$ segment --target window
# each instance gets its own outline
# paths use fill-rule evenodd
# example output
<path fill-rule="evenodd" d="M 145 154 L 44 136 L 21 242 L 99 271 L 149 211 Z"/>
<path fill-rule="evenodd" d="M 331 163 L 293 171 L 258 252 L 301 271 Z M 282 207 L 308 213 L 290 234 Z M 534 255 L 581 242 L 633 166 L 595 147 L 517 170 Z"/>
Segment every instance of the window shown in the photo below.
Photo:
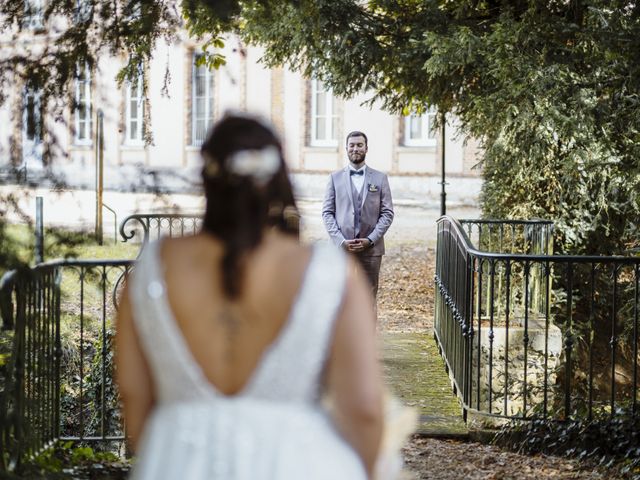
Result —
<path fill-rule="evenodd" d="M 24 110 L 23 114 L 24 126 L 24 135 L 27 140 L 35 142 L 41 142 L 42 136 L 42 123 L 41 100 L 41 91 L 32 87 L 26 87 L 24 95 Z"/>
<path fill-rule="evenodd" d="M 143 6 L 141 2 L 132 1 L 128 1 L 123 3 L 122 18 L 125 24 L 134 22 L 138 22 L 142 20 L 143 16 L 143 12 L 142 8 Z"/>
<path fill-rule="evenodd" d="M 144 115 L 143 77 L 141 73 L 136 80 L 128 83 L 126 91 L 125 119 L 126 125 L 126 136 L 125 143 L 131 145 L 143 145 Z"/>
<path fill-rule="evenodd" d="M 41 93 L 42 91 L 32 86 L 28 86 L 24 88 L 23 99 L 23 117 L 22 140 L 22 146 L 23 162 L 27 163 L 33 161 L 42 162 L 42 145 L 43 123 Z"/>
<path fill-rule="evenodd" d="M 91 93 L 91 76 L 89 67 L 85 64 L 84 68 L 79 69 L 77 77 L 75 81 L 75 99 L 74 97 L 75 120 L 74 124 L 75 128 L 74 137 L 74 143 L 81 145 L 90 145 L 92 142 L 92 116 Z"/>
<path fill-rule="evenodd" d="M 310 117 L 311 125 L 311 146 L 337 146 L 337 130 L 338 126 L 337 105 L 337 99 L 333 94 L 332 90 L 325 87 L 322 81 L 314 78 L 311 82 L 311 113 Z"/>
<path fill-rule="evenodd" d="M 214 74 L 206 64 L 197 66 L 197 61 L 202 55 L 194 52 L 192 66 L 192 117 L 191 122 L 192 126 L 191 143 L 195 146 L 200 146 L 204 141 L 209 128 L 213 122 L 214 112 Z"/>
<path fill-rule="evenodd" d="M 74 15 L 74 23 L 83 23 L 91 20 L 93 13 L 93 6 L 90 0 L 76 0 L 76 5 Z"/>
<path fill-rule="evenodd" d="M 24 13 L 23 24 L 24 28 L 36 30 L 44 28 L 44 0 L 24 0 Z"/>
<path fill-rule="evenodd" d="M 404 146 L 436 146 L 436 132 L 434 125 L 437 113 L 435 109 L 431 108 L 428 111 L 421 115 L 412 114 L 405 117 L 404 130 Z"/>

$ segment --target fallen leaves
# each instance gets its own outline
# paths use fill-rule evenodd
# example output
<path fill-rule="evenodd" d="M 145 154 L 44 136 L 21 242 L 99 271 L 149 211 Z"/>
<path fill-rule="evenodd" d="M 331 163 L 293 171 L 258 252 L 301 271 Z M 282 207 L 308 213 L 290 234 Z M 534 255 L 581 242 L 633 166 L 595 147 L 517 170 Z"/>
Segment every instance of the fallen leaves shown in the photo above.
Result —
<path fill-rule="evenodd" d="M 433 324 L 434 280 L 434 252 L 421 245 L 404 244 L 390 250 L 383 258 L 380 279 L 380 284 L 378 296 L 378 316 L 380 328 L 386 331 L 422 331 L 432 328 Z"/>
<path fill-rule="evenodd" d="M 470 442 L 413 437 L 403 450 L 407 474 L 405 478 L 451 480 L 480 480 L 536 480 L 549 479 L 568 480 L 572 479 L 599 480 L 615 478 L 609 474 L 582 467 L 576 460 L 569 460 L 557 457 L 543 456 L 529 456 L 503 451 L 498 447 Z"/>

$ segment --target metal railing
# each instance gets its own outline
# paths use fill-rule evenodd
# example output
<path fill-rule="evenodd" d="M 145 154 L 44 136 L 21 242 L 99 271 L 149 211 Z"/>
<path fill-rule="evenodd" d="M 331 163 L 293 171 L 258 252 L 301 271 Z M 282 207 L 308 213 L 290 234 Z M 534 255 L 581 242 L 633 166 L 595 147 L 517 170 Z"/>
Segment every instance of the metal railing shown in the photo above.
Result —
<path fill-rule="evenodd" d="M 0 183 L 10 183 L 14 182 L 19 184 L 22 183 L 27 183 L 27 176 L 28 172 L 26 163 L 16 166 L 12 165 L 0 167 Z"/>
<path fill-rule="evenodd" d="M 0 393 L 0 471 L 16 471 L 24 461 L 37 455 L 57 441 L 79 441 L 104 446 L 126 439 L 113 374 L 112 350 L 113 324 L 119 293 L 136 260 L 62 260 L 43 263 L 29 269 L 7 272 L 0 281 L 0 307 L 4 329 L 13 333 L 13 344 L 11 356 L 4 369 L 3 389 Z M 201 216 L 186 214 L 134 214 L 124 219 L 120 225 L 120 234 L 125 242 L 138 237 L 141 251 L 150 240 L 166 236 L 174 237 L 198 233 L 201 226 Z"/>
<path fill-rule="evenodd" d="M 120 234 L 123 241 L 138 240 L 141 244 L 139 255 L 146 244 L 152 239 L 156 239 L 163 236 L 174 237 L 195 234 L 201 229 L 202 221 L 202 214 L 158 214 L 142 213 L 130 215 L 123 220 L 120 225 Z"/>
<path fill-rule="evenodd" d="M 622 406 L 638 412 L 638 324 L 640 261 L 639 257 L 551 255 L 552 224 L 546 221 L 517 222 L 483 221 L 467 221 L 463 224 L 450 217 L 442 217 L 438 222 L 437 240 L 435 334 L 466 417 L 470 413 L 493 417 L 524 419 L 543 418 L 563 419 L 580 417 L 592 418 L 596 412 L 614 414 Z M 484 251 L 473 244 L 467 232 L 473 233 L 486 224 L 492 225 L 492 233 L 476 233 L 475 240 L 486 248 L 490 245 L 501 252 Z"/>
<path fill-rule="evenodd" d="M 503 220 L 481 219 L 460 219 L 459 221 L 471 242 L 478 250 L 495 253 L 510 253 L 544 255 L 551 255 L 553 251 L 553 239 L 554 225 L 552 221 L 544 220 Z"/>
<path fill-rule="evenodd" d="M 3 277 L 3 319 L 6 327 L 14 327 L 13 353 L 5 367 L 4 389 L 0 398 L 0 453 L 0 466 L 3 470 L 15 468 L 23 454 L 35 454 L 57 439 L 59 430 L 60 378 L 60 335 L 56 304 L 60 299 L 59 291 L 60 279 L 56 270 L 44 269 L 36 272 L 12 272 Z"/>
<path fill-rule="evenodd" d="M 111 345 L 116 297 L 132 264 L 130 260 L 66 260 L 43 263 L 29 270 L 8 272 L 2 279 L 0 293 L 4 329 L 13 329 L 13 347 L 11 357 L 4 371 L 4 389 L 0 397 L 0 470 L 16 470 L 25 459 L 35 456 L 58 440 L 75 440 L 101 443 L 124 440 L 124 433 L 120 417 L 117 392 L 113 382 Z"/>

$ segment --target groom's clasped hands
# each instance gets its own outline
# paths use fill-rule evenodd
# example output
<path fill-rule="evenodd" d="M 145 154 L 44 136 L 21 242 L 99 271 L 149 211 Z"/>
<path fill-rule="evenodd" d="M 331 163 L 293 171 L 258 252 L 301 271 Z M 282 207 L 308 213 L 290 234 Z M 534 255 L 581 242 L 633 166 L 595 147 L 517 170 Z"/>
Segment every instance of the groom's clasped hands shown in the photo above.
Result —
<path fill-rule="evenodd" d="M 367 238 L 355 238 L 357 239 L 345 240 L 342 245 L 347 252 L 358 253 L 364 251 L 372 247 L 373 243 Z"/>

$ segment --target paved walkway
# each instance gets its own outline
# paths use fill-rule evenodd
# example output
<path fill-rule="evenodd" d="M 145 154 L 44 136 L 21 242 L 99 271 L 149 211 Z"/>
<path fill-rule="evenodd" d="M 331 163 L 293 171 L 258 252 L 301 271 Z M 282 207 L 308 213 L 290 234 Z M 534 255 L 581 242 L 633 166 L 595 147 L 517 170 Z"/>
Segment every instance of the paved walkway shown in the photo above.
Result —
<path fill-rule="evenodd" d="M 51 187 L 29 188 L 22 186 L 0 185 L 0 200 L 5 201 L 5 206 L 0 212 L 9 222 L 24 223 L 26 218 L 34 219 L 36 196 L 43 197 L 45 227 L 59 226 L 80 230 L 93 231 L 95 227 L 96 197 L 94 190 L 77 190 Z M 395 220 L 385 239 L 388 246 L 414 241 L 426 241 L 431 248 L 435 245 L 436 221 L 440 213 L 439 191 L 435 189 L 435 177 L 390 177 L 395 209 Z M 103 203 L 116 212 L 118 223 L 131 213 L 167 212 L 198 213 L 204 210 L 204 197 L 196 194 L 159 194 L 104 190 Z M 327 175 L 323 174 L 293 176 L 297 187 L 298 203 L 302 217 L 302 238 L 308 241 L 326 239 L 327 235 L 321 220 L 321 206 Z M 447 213 L 459 218 L 478 217 L 477 198 L 479 178 L 457 178 L 450 180 L 449 191 L 447 198 Z M 113 213 L 105 209 L 103 213 L 103 227 L 106 240 L 110 240 L 115 225 Z M 12 202 L 6 202 L 7 197 L 11 197 Z"/>
<path fill-rule="evenodd" d="M 392 390 L 397 395 L 408 405 L 418 407 L 420 414 L 420 423 L 417 433 L 437 438 L 467 438 L 468 432 L 461 415 L 461 408 L 457 399 L 453 394 L 448 375 L 445 370 L 444 363 L 438 352 L 437 344 L 431 332 L 425 333 L 384 333 L 382 337 L 383 369 L 385 380 Z"/>

